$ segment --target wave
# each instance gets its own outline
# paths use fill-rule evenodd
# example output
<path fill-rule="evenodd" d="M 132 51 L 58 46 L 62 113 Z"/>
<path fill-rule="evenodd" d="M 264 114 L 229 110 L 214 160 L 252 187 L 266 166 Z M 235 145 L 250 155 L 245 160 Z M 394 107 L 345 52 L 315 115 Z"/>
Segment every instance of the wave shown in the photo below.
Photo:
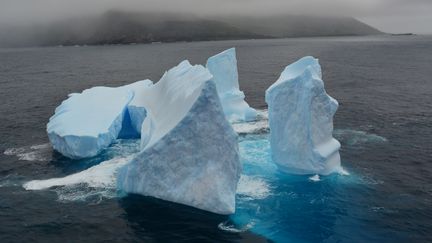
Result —
<path fill-rule="evenodd" d="M 250 222 L 244 226 L 240 228 L 238 228 L 234 225 L 227 221 L 220 223 L 218 226 L 219 229 L 227 232 L 234 233 L 240 233 L 245 232 L 250 229 L 255 225 L 255 222 L 253 221 Z"/>
<path fill-rule="evenodd" d="M 375 134 L 357 130 L 347 129 L 335 129 L 333 133 L 336 139 L 337 139 L 343 143 L 343 145 L 348 145 L 350 146 L 363 144 L 368 143 L 381 143 L 389 141 L 384 137 Z"/>
<path fill-rule="evenodd" d="M 4 151 L 4 154 L 10 156 L 17 156 L 19 160 L 32 161 L 50 161 L 52 157 L 52 153 L 53 151 L 50 144 L 48 143 L 44 143 L 46 144 L 43 144 L 28 146 L 16 148 L 9 148 Z"/>
<path fill-rule="evenodd" d="M 55 178 L 44 180 L 33 180 L 26 183 L 22 186 L 27 190 L 40 190 L 47 189 L 52 187 L 67 186 L 71 186 L 79 184 L 85 184 L 89 187 L 96 188 L 116 188 L 116 178 L 117 170 L 124 165 L 130 160 L 132 156 L 116 158 L 109 160 L 105 161 L 86 170 L 61 178 Z"/>
<path fill-rule="evenodd" d="M 241 175 L 237 188 L 237 194 L 241 196 L 245 197 L 250 200 L 253 200 L 264 199 L 271 195 L 271 192 L 269 184 L 263 179 L 255 176 Z"/>

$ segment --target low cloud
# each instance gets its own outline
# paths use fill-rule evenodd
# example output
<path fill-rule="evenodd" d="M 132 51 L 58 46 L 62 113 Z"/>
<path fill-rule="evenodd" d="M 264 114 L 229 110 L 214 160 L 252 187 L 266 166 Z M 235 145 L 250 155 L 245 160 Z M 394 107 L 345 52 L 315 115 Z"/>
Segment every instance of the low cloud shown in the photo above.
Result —
<path fill-rule="evenodd" d="M 171 12 L 193 14 L 199 16 L 230 15 L 254 15 L 296 14 L 303 15 L 307 14 L 324 15 L 339 15 L 356 17 L 385 31 L 408 31 L 413 30 L 423 33 L 432 33 L 430 12 L 432 11 L 432 0 L 305 0 L 120 0 L 4 0 L 0 0 L 0 24 L 17 24 L 21 25 L 53 21 L 70 17 L 76 17 L 87 15 L 101 14 L 109 10 L 129 10 L 145 12 Z"/>

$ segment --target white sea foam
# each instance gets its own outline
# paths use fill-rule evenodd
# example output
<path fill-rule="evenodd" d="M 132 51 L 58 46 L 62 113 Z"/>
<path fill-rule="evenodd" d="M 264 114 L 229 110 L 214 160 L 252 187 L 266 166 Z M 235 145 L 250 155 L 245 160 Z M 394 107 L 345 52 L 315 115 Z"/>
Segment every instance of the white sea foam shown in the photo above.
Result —
<path fill-rule="evenodd" d="M 264 199 L 271 195 L 271 192 L 269 184 L 263 179 L 258 177 L 243 175 L 241 175 L 237 188 L 237 194 L 244 196 L 247 198 L 251 200 L 260 199 Z"/>
<path fill-rule="evenodd" d="M 342 167 L 341 166 L 338 172 L 340 175 L 346 176 L 350 175 L 350 173 Z"/>
<path fill-rule="evenodd" d="M 118 196 L 116 188 L 91 188 L 86 186 L 82 184 L 72 186 L 60 187 L 54 189 L 58 196 L 58 201 L 63 202 L 69 202 L 82 201 L 89 202 L 92 204 L 99 204 L 103 199 L 107 199 L 114 198 Z"/>
<path fill-rule="evenodd" d="M 21 148 L 9 148 L 4 151 L 4 154 L 6 155 L 13 156 L 11 155 L 16 155 L 22 153 L 26 152 L 25 151 L 25 148 L 23 147 L 19 147 Z"/>
<path fill-rule="evenodd" d="M 333 133 L 335 137 L 339 140 L 344 144 L 352 146 L 371 142 L 374 143 L 378 143 L 387 142 L 387 138 L 374 134 L 363 131 L 348 129 L 335 129 Z"/>
<path fill-rule="evenodd" d="M 218 228 L 221 230 L 226 231 L 232 233 L 239 233 L 244 232 L 252 228 L 255 224 L 255 223 L 256 222 L 252 221 L 250 222 L 244 226 L 240 228 L 238 228 L 234 225 L 233 225 L 228 222 L 223 222 L 218 225 Z"/>
<path fill-rule="evenodd" d="M 317 173 L 316 175 L 309 177 L 309 180 L 313 182 L 319 182 L 320 181 L 320 177 Z"/>
<path fill-rule="evenodd" d="M 10 156 L 17 156 L 19 160 L 32 161 L 48 161 L 51 159 L 52 151 L 51 147 L 49 143 L 45 143 L 45 144 L 34 145 L 30 146 L 15 148 L 9 148 L 4 151 L 4 154 Z"/>
<path fill-rule="evenodd" d="M 261 121 L 250 122 L 240 123 L 236 123 L 232 124 L 233 127 L 235 131 L 239 134 L 247 134 L 260 133 L 264 133 L 268 132 L 268 121 L 264 120 L 259 120 Z"/>
<path fill-rule="evenodd" d="M 251 134 L 262 133 L 266 133 L 269 131 L 268 118 L 268 114 L 267 110 L 257 110 L 257 118 L 255 121 L 249 122 L 241 122 L 232 124 L 233 127 L 235 131 L 239 134 Z"/>
<path fill-rule="evenodd" d="M 268 120 L 268 110 L 266 109 L 262 109 L 264 110 L 256 110 L 257 112 L 257 120 Z"/>
<path fill-rule="evenodd" d="M 49 143 L 45 143 L 43 144 L 30 146 L 31 149 L 36 150 L 50 149 L 51 148 L 51 144 Z"/>
<path fill-rule="evenodd" d="M 96 188 L 106 188 L 104 189 L 116 188 L 116 174 L 119 168 L 127 163 L 131 159 L 131 156 L 126 157 L 116 158 L 109 160 L 105 161 L 86 170 L 61 178 L 55 178 L 44 180 L 35 180 L 27 182 L 22 186 L 27 190 L 40 190 L 47 189 L 53 187 L 66 186 L 70 186 L 80 184 L 85 184 L 89 187 Z"/>

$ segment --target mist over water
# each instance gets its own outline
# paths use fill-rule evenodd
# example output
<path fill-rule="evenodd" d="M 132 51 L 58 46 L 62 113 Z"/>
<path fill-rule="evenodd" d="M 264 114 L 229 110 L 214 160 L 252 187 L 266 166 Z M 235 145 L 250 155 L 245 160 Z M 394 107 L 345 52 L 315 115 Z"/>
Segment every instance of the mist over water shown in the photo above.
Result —
<path fill-rule="evenodd" d="M 270 0 L 266 1 L 254 0 L 184 0 L 180 1 L 166 0 L 126 0 L 122 1 L 110 0 L 93 0 L 89 1 L 81 0 L 42 0 L 34 1 L 12 0 L 0 0 L 0 46 L 10 46 L 14 44 L 18 46 L 67 45 L 68 41 L 56 41 L 50 40 L 55 36 L 59 38 L 63 37 L 74 40 L 78 37 L 87 38 L 89 34 L 95 39 L 93 35 L 104 34 L 105 26 L 99 31 L 91 31 L 100 22 L 99 18 L 110 12 L 133 12 L 151 16 L 157 19 L 163 16 L 173 16 L 190 19 L 219 20 L 229 18 L 271 18 L 279 16 L 295 16 L 320 17 L 319 22 L 334 26 L 334 31 L 339 33 L 337 25 L 342 21 L 338 18 L 355 18 L 385 33 L 403 33 L 432 34 L 431 20 L 432 2 L 427 0 L 365 0 L 361 1 L 353 0 L 289 0 Z M 278 20 L 285 24 L 292 24 L 299 28 L 303 27 L 307 30 L 309 25 L 303 25 L 308 20 L 301 19 Z M 320 27 L 300 36 L 325 36 L 332 35 L 330 31 L 325 31 L 326 34 L 319 33 Z M 152 25 L 152 21 L 145 21 L 148 26 L 139 30 L 145 32 L 147 27 Z M 124 33 L 116 32 L 116 38 L 121 39 Z M 179 26 L 171 26 L 181 32 L 183 24 Z M 219 39 L 234 39 L 223 35 Z M 154 28 L 165 30 L 160 26 L 154 24 Z M 245 39 L 238 37 L 247 33 L 236 35 L 236 39 Z M 83 44 L 80 40 L 71 44 Z M 365 33 L 358 33 L 354 31 L 354 35 L 362 35 Z M 335 18 L 339 21 L 332 21 L 327 18 Z M 102 44 L 96 41 L 87 44 Z M 218 38 L 213 37 L 206 40 L 214 40 Z M 120 44 L 125 42 L 115 40 Z M 356 28 L 350 25 L 351 30 Z M 294 33 L 290 36 L 299 36 Z M 271 26 L 265 28 L 272 30 Z M 278 25 L 277 21 L 272 24 Z M 254 30 L 260 28 L 255 26 Z"/>
<path fill-rule="evenodd" d="M 431 241 L 432 172 L 429 163 L 432 153 L 430 146 L 432 107 L 431 61 L 432 40 L 427 37 L 384 37 L 315 38 L 231 41 L 111 46 L 26 48 L 0 49 L 0 118 L 0 214 L 0 242 L 36 240 L 59 241 L 63 239 L 92 242 L 105 240 L 122 241 L 226 241 L 237 242 L 254 240 L 258 241 L 297 242 L 335 241 L 348 242 L 382 242 Z M 94 168 L 104 168 L 98 172 L 108 172 L 126 157 L 136 151 L 138 141 L 120 140 L 98 157 L 74 162 L 53 152 L 47 144 L 46 123 L 57 105 L 70 94 L 96 85 L 117 86 L 146 78 L 158 80 L 164 71 L 186 58 L 193 63 L 204 63 L 208 57 L 233 46 L 237 48 L 240 83 L 250 105 L 261 110 L 266 109 L 264 90 L 276 80 L 285 66 L 303 56 L 312 55 L 320 59 L 327 92 L 341 103 L 335 118 L 335 136 L 341 143 L 342 166 L 351 174 L 347 176 L 337 175 L 315 179 L 310 176 L 292 176 L 280 174 L 269 161 L 265 112 L 260 112 L 262 120 L 253 124 L 236 125 L 241 132 L 240 143 L 244 172 L 238 189 L 236 214 L 229 217 L 215 215 L 191 208 L 146 197 L 119 195 L 110 182 L 110 176 L 102 176 L 107 183 L 93 184 L 92 177 L 69 177 L 66 182 L 45 190 L 27 190 L 22 186 L 29 181 L 67 177 Z"/>

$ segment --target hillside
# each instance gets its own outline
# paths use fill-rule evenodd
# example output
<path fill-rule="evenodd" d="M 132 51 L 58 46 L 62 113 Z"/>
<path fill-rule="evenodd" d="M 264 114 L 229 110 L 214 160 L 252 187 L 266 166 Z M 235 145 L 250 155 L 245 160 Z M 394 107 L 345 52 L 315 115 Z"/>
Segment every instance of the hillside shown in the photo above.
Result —
<path fill-rule="evenodd" d="M 363 35 L 368 35 L 383 34 L 380 31 L 356 19 L 348 17 L 325 17 L 293 15 L 286 16 L 260 17 L 229 17 L 221 20 L 234 27 L 260 35 L 271 36 L 275 38 L 292 37 L 327 36 Z"/>
<path fill-rule="evenodd" d="M 382 33 L 377 30 L 353 18 L 332 17 L 288 16 L 264 17 L 257 18 L 249 17 L 230 17 L 206 19 L 191 16 L 166 13 L 136 13 L 116 11 L 110 11 L 100 16 L 75 19 L 67 19 L 51 24 L 22 27 L 11 27 L 0 29 L 0 33 L 8 33 L 0 36 L 0 46 L 40 46 L 63 45 L 85 45 L 118 44 L 187 41 L 217 40 L 238 39 L 269 38 L 316 36 L 368 35 Z"/>

